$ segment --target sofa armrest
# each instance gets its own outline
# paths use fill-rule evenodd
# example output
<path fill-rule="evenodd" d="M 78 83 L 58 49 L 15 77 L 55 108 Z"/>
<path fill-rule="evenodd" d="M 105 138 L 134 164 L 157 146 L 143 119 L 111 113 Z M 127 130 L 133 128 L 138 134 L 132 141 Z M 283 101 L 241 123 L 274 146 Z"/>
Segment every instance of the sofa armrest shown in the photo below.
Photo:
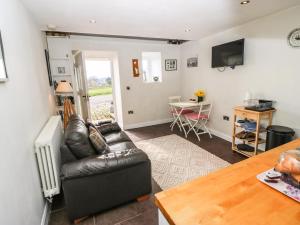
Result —
<path fill-rule="evenodd" d="M 61 179 L 64 180 L 73 179 L 77 178 L 90 176 L 104 173 L 109 172 L 120 170 L 120 169 L 130 167 L 138 164 L 147 162 L 150 163 L 148 156 L 141 150 L 137 148 L 105 154 L 101 155 L 93 156 L 72 162 L 64 164 L 61 171 Z"/>
<path fill-rule="evenodd" d="M 96 125 L 96 127 L 100 132 L 102 135 L 114 132 L 120 132 L 121 130 L 120 125 L 119 127 L 118 123 L 114 122 L 116 123 L 109 123 L 100 125 Z"/>

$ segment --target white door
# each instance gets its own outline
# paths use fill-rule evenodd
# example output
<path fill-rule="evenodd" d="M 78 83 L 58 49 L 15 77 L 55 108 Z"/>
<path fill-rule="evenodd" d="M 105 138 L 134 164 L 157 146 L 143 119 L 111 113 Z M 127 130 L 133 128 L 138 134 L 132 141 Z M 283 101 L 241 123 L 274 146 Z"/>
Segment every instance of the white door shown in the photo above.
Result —
<path fill-rule="evenodd" d="M 75 77 L 77 86 L 79 102 L 79 113 L 83 118 L 85 120 L 89 118 L 90 118 L 90 114 L 89 109 L 90 109 L 89 104 L 89 100 L 87 84 L 87 78 L 85 72 L 85 63 L 84 56 L 82 52 L 78 52 L 74 57 L 74 62 L 75 62 L 74 66 L 75 70 Z"/>

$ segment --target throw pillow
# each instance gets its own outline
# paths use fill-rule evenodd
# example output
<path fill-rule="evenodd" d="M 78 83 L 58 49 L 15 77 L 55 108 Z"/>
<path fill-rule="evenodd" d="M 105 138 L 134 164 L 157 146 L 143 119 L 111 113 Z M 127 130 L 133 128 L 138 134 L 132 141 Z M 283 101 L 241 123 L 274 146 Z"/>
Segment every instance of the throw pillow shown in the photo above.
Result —
<path fill-rule="evenodd" d="M 98 132 L 104 140 L 106 142 L 107 142 L 106 139 L 99 130 L 97 126 L 95 124 L 91 123 L 86 123 L 87 126 L 89 130 L 89 132 L 91 127 L 98 131 Z"/>
<path fill-rule="evenodd" d="M 102 136 L 98 131 L 98 130 L 91 126 L 90 125 L 89 130 L 90 131 L 89 138 L 90 140 L 95 149 L 98 153 L 98 154 L 102 154 L 108 152 L 109 152 L 109 147 Z"/>

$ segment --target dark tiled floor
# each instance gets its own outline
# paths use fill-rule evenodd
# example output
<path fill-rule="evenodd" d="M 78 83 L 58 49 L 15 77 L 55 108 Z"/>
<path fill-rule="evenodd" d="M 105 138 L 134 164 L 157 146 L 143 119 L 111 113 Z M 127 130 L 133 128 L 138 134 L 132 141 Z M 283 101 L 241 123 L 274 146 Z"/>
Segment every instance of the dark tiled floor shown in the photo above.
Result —
<path fill-rule="evenodd" d="M 153 192 L 149 200 L 142 202 L 132 202 L 124 205 L 90 217 L 80 223 L 83 225 L 158 225 L 158 214 L 157 209 L 154 203 L 154 194 L 162 190 L 160 188 L 154 180 L 152 184 Z M 236 163 L 246 158 L 234 152 L 232 152 L 230 143 L 220 138 L 214 136 L 211 140 L 208 135 L 202 135 L 200 143 L 194 134 L 189 134 L 188 140 L 215 155 L 231 163 Z M 176 127 L 173 132 L 170 129 L 169 124 L 163 124 L 129 130 L 127 132 L 134 142 L 163 136 L 167 135 L 174 134 L 184 137 L 183 132 L 180 132 Z M 52 213 L 51 213 L 49 225 L 67 225 L 72 224 L 68 219 L 65 208 L 64 209 L 63 195 L 59 195 L 54 199 L 54 203 L 52 205 Z"/>

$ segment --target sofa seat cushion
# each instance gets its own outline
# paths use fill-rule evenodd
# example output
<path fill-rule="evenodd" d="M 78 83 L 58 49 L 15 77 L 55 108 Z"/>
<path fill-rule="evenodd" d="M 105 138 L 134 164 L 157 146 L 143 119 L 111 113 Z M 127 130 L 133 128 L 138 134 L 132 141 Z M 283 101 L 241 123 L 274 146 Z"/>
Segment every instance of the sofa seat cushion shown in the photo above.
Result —
<path fill-rule="evenodd" d="M 131 141 L 131 140 L 125 132 L 121 131 L 122 132 L 115 132 L 104 135 L 103 135 L 108 145 L 110 145 L 114 143 L 122 142 Z"/>
<path fill-rule="evenodd" d="M 115 143 L 109 146 L 110 152 L 112 152 L 126 150 L 132 149 L 136 148 L 136 147 L 133 142 L 129 141 L 125 141 L 127 142 L 123 142 Z"/>
<path fill-rule="evenodd" d="M 77 118 L 73 117 L 75 118 L 71 118 L 66 128 L 64 136 L 65 136 L 65 144 L 69 147 L 70 151 L 74 154 L 77 159 L 80 159 L 94 155 L 96 155 L 96 152 L 89 139 L 89 133 L 87 128 L 85 124 L 81 119 Z"/>
<path fill-rule="evenodd" d="M 102 154 L 106 152 L 109 152 L 109 147 L 106 142 L 102 135 L 101 134 L 97 129 L 90 126 L 89 129 L 89 138 L 93 146 L 98 154 Z"/>

